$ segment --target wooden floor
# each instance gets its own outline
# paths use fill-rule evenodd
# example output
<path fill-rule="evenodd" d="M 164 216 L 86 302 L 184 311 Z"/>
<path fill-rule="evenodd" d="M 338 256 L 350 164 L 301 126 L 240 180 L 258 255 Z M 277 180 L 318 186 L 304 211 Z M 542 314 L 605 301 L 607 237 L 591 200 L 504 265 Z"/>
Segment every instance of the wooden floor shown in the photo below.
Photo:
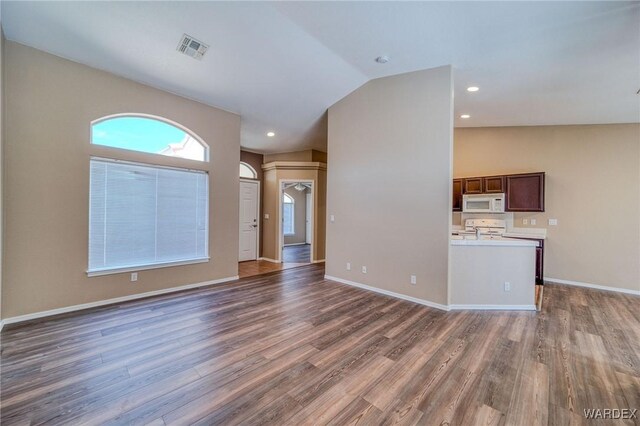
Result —
<path fill-rule="evenodd" d="M 1 382 L 1 424 L 245 424 L 371 424 L 530 425 L 607 424 L 600 421 L 584 421 L 584 408 L 640 408 L 640 297 L 555 285 L 545 286 L 543 312 L 445 312 L 323 280 L 323 266 L 312 265 L 210 287 L 147 299 L 7 329 L 2 331 Z M 638 424 L 638 419 L 611 424 Z"/>
<path fill-rule="evenodd" d="M 256 260 L 254 261 L 247 261 L 239 262 L 238 267 L 238 276 L 241 278 L 265 274 L 306 265 L 305 263 L 278 263 L 262 260 Z"/>
<path fill-rule="evenodd" d="M 302 245 L 283 246 L 283 263 L 310 263 L 310 244 L 300 244 Z"/>

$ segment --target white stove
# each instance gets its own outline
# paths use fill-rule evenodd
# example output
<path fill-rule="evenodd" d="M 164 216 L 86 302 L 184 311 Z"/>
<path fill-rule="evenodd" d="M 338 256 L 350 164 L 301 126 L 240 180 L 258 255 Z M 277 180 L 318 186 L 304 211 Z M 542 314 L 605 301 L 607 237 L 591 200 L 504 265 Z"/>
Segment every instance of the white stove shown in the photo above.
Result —
<path fill-rule="evenodd" d="M 465 234 L 470 233 L 475 233 L 479 231 L 481 235 L 496 235 L 500 236 L 506 233 L 506 221 L 499 219 L 465 219 Z"/>

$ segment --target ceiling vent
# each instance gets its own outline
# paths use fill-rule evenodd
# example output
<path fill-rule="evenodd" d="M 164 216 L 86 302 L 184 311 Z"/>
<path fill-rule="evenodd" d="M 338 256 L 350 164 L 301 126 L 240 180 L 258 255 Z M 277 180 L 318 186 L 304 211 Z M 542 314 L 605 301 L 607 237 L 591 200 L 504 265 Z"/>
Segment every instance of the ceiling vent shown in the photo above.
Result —
<path fill-rule="evenodd" d="M 177 48 L 178 51 L 196 59 L 201 60 L 207 50 L 209 46 L 194 38 L 184 33 Z"/>

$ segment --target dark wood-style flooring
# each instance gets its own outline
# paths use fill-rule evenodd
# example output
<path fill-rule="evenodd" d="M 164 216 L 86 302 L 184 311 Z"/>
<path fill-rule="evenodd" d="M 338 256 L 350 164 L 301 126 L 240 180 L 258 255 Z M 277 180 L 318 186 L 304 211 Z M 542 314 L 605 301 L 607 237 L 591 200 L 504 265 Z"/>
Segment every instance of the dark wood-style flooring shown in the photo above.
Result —
<path fill-rule="evenodd" d="M 300 244 L 302 245 L 283 246 L 283 263 L 310 263 L 310 244 Z"/>
<path fill-rule="evenodd" d="M 441 311 L 324 280 L 322 266 L 311 265 L 224 284 L 141 300 L 8 328 L 2 331 L 1 378 L 1 424 L 30 424 L 226 424 L 369 424 L 532 425 L 607 424 L 601 421 L 585 421 L 584 408 L 640 408 L 640 297 L 555 285 L 546 285 L 542 312 L 515 312 Z M 636 419 L 612 424 L 638 424 Z"/>

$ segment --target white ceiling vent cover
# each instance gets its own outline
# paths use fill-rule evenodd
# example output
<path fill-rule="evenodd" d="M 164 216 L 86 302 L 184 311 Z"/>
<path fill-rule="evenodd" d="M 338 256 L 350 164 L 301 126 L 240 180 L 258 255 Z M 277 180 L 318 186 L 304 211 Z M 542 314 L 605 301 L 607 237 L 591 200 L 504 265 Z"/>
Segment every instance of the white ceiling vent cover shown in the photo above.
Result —
<path fill-rule="evenodd" d="M 207 50 L 209 46 L 194 38 L 184 33 L 177 48 L 178 51 L 196 59 L 201 60 Z"/>

